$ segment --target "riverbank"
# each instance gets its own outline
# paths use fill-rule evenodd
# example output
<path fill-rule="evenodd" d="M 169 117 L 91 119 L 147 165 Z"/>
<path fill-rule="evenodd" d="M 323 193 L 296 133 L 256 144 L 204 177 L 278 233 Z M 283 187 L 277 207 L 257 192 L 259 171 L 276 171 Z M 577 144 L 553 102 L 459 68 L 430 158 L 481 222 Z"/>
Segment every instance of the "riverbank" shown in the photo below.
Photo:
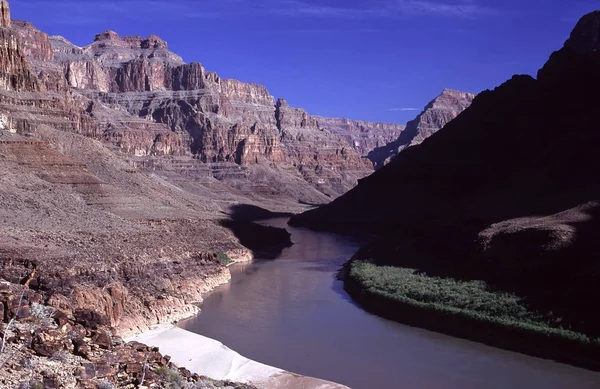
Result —
<path fill-rule="evenodd" d="M 377 266 L 365 261 L 354 259 L 347 264 L 342 274 L 344 279 L 344 287 L 351 297 L 370 312 L 401 323 L 419 327 L 454 336 L 483 343 L 491 346 L 600 371 L 600 341 L 579 333 L 548 325 L 543 322 L 551 318 L 538 317 L 520 306 L 513 296 L 503 293 L 486 291 L 485 287 L 472 282 L 462 282 L 450 279 L 442 279 L 419 274 L 411 269 Z"/>
<path fill-rule="evenodd" d="M 346 386 L 314 378 L 302 376 L 274 367 L 259 363 L 244 357 L 217 341 L 167 324 L 142 334 L 126 339 L 126 341 L 134 341 L 157 347 L 164 353 L 172 356 L 171 361 L 179 366 L 184 366 L 192 372 L 204 376 L 209 376 L 214 379 L 241 382 L 246 382 L 264 389 L 348 389 Z"/>
<path fill-rule="evenodd" d="M 68 314 L 64 311 L 44 304 L 42 296 L 37 292 L 22 286 L 0 281 L 0 307 L 4 308 L 0 322 L 2 345 L 0 352 L 0 388 L 58 388 L 69 389 L 130 388 L 213 389 L 227 387 L 238 389 L 258 389 L 252 385 L 227 381 L 218 381 L 192 373 L 184 367 L 177 366 L 157 349 L 137 342 L 126 342 L 114 333 L 114 328 L 99 322 L 93 322 L 93 316 L 83 313 Z"/>
<path fill-rule="evenodd" d="M 315 378 L 300 375 L 248 359 L 217 341 L 176 327 L 160 319 L 158 325 L 135 332 L 128 333 L 125 339 L 128 342 L 136 342 L 158 348 L 164 354 L 168 354 L 171 362 L 190 371 L 191 373 L 209 377 L 215 380 L 245 383 L 265 389 L 350 389 L 343 385 Z M 263 257 L 276 258 L 284 248 L 292 245 L 289 232 L 282 228 L 261 225 L 250 221 L 232 221 L 221 224 L 234 232 L 234 233 L 250 251 L 229 252 L 217 253 L 220 262 L 227 267 L 236 263 L 251 262 L 254 258 L 253 252 L 258 253 Z M 211 288 L 203 292 L 203 297 L 219 286 L 231 282 L 231 274 L 225 267 L 226 278 L 218 278 L 211 282 Z M 197 315 L 200 311 L 197 305 L 189 304 L 188 314 L 171 321 L 175 322 Z"/>

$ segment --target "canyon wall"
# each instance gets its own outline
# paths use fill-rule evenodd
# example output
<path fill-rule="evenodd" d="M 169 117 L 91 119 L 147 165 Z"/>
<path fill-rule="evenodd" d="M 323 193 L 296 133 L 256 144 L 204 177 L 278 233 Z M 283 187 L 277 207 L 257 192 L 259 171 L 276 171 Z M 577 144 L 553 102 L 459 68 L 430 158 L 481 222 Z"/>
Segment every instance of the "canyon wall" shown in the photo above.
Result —
<path fill-rule="evenodd" d="M 183 157 L 222 167 L 231 164 L 249 167 L 245 178 L 251 181 L 268 171 L 271 180 L 286 183 L 281 190 L 294 198 L 295 186 L 299 193 L 312 192 L 309 196 L 299 195 L 299 199 L 308 202 L 324 202 L 330 197 L 336 197 L 356 185 L 357 180 L 371 173 L 373 169 L 346 140 L 328 131 L 322 131 L 316 119 L 305 113 L 287 106 L 281 110 L 276 107 L 275 100 L 264 86 L 220 78 L 215 72 L 209 72 L 199 63 L 186 64 L 180 57 L 169 51 L 167 43 L 158 37 L 121 37 L 111 30 L 98 34 L 93 43 L 81 48 L 60 37 L 48 37 L 27 23 L 19 22 L 14 24 L 34 69 L 48 83 L 47 88 L 60 92 L 66 90 L 77 96 L 76 105 L 86 110 L 96 126 L 93 136 L 114 145 L 123 152 L 138 157 Z M 51 55 L 47 52 L 48 41 L 52 49 Z M 308 123 L 302 123 L 302 116 Z"/>
<path fill-rule="evenodd" d="M 377 148 L 382 147 L 396 140 L 405 129 L 404 125 L 388 123 L 380 123 L 339 118 L 316 117 L 320 127 L 325 128 L 334 134 L 344 138 L 354 147 L 361 156 L 367 157 L 370 152 Z"/>
<path fill-rule="evenodd" d="M 404 130 L 397 138 L 387 144 L 376 148 L 368 153 L 368 157 L 373 163 L 377 170 L 389 162 L 401 152 L 409 147 L 417 145 L 440 130 L 447 124 L 453 120 L 472 104 L 475 94 L 449 89 L 444 89 L 442 93 L 429 103 L 419 115 L 413 120 L 409 122 Z"/>

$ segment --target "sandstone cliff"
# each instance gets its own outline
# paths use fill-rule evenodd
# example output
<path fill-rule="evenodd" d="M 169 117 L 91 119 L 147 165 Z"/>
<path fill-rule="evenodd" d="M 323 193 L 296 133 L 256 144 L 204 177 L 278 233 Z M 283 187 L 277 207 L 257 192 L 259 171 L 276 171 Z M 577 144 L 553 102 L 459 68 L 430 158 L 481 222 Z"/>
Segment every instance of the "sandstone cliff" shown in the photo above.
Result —
<path fill-rule="evenodd" d="M 96 137 L 114 144 L 124 152 L 139 157 L 172 156 L 187 157 L 228 169 L 238 170 L 233 166 L 248 166 L 248 184 L 260 186 L 274 181 L 282 184 L 272 187 L 275 191 L 306 202 L 325 202 L 328 196 L 337 197 L 355 185 L 358 180 L 373 171 L 340 137 L 328 132 L 326 136 L 319 129 L 315 119 L 310 118 L 313 125 L 282 128 L 274 99 L 264 86 L 221 78 L 215 73 L 206 71 L 200 63 L 185 64 L 180 57 L 169 51 L 167 43 L 157 37 L 121 37 L 114 32 L 108 31 L 97 35 L 93 43 L 85 47 L 77 47 L 61 37 L 48 37 L 53 51 L 51 62 L 45 54 L 46 40 L 43 33 L 32 31 L 32 25 L 20 23 L 15 26 L 28 50 L 30 59 L 40 74 L 54 74 L 46 77 L 54 84 L 57 74 L 64 74 L 67 86 L 81 98 L 99 126 Z M 107 112 L 107 108 L 120 111 L 121 121 L 115 123 L 115 114 Z M 294 128 L 301 129 L 302 134 L 290 135 Z M 240 176 L 224 178 L 233 178 L 238 183 Z"/>
<path fill-rule="evenodd" d="M 339 118 L 316 117 L 320 127 L 324 128 L 337 135 L 346 139 L 357 151 L 363 157 L 367 157 L 371 151 L 384 146 L 396 140 L 405 129 L 404 125 L 388 123 L 379 123 Z"/>
<path fill-rule="evenodd" d="M 450 89 L 444 89 L 442 93 L 429 103 L 424 109 L 422 113 L 418 115 L 416 119 L 408 123 L 404 131 L 394 140 L 384 145 L 373 150 L 368 154 L 368 158 L 372 161 L 376 169 L 380 168 L 391 161 L 394 157 L 407 148 L 421 143 L 426 139 L 441 129 L 450 122 L 471 105 L 475 95 L 473 94 Z"/>
<path fill-rule="evenodd" d="M 40 90 L 36 79 L 31 73 L 26 59 L 25 54 L 21 48 L 17 35 L 11 30 L 12 22 L 11 24 L 10 13 L 7 1 L 0 2 L 0 41 L 2 45 L 0 48 L 0 88 L 11 91 L 16 91 L 31 92 Z"/>
<path fill-rule="evenodd" d="M 302 109 L 290 107 L 284 99 L 278 99 L 276 107 L 277 126 L 281 132 L 281 140 L 285 147 L 287 157 L 302 174 L 307 181 L 315 183 L 321 191 L 333 197 L 338 193 L 344 193 L 354 186 L 353 182 L 364 177 L 364 173 L 371 168 L 370 163 L 360 158 L 352 146 L 343 139 L 320 127 L 318 119 L 311 116 Z"/>

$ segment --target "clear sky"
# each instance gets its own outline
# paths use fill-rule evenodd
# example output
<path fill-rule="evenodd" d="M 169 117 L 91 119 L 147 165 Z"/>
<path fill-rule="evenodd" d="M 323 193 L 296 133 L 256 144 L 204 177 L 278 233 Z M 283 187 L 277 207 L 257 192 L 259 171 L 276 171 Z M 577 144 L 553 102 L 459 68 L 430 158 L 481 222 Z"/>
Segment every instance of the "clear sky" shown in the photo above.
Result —
<path fill-rule="evenodd" d="M 552 52 L 562 46 L 579 17 L 600 7 L 600 1 L 580 0 L 167 0 L 9 0 L 13 18 L 28 20 L 50 35 L 61 35 L 81 46 L 89 44 L 97 33 L 110 29 L 124 36 L 156 34 L 167 40 L 171 49 L 183 57 L 186 62 L 202 62 L 209 71 L 216 71 L 223 77 L 264 84 L 275 97 L 285 97 L 290 104 L 306 108 L 311 114 L 367 120 L 403 123 L 415 117 L 419 110 L 445 87 L 475 92 L 494 87 L 516 73 L 535 74 Z"/>

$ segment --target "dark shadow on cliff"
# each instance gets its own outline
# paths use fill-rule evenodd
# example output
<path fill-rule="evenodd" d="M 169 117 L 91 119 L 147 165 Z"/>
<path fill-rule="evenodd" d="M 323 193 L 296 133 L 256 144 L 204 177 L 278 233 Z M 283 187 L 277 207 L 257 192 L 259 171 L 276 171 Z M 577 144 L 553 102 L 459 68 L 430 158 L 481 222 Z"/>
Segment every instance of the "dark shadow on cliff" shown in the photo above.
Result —
<path fill-rule="evenodd" d="M 260 225 L 253 222 L 256 221 L 284 217 L 290 217 L 289 213 L 277 213 L 252 205 L 243 204 L 232 206 L 227 214 L 232 218 L 228 220 L 222 220 L 220 224 L 232 231 L 241 244 L 252 251 L 255 258 L 268 259 L 276 259 L 286 247 L 292 247 L 291 235 L 286 229 Z"/>
<path fill-rule="evenodd" d="M 251 222 L 270 219 L 277 218 L 285 218 L 290 217 L 294 215 L 293 213 L 279 212 L 273 212 L 263 208 L 254 205 L 246 204 L 239 204 L 230 207 L 227 212 L 228 216 L 235 221 L 246 222 Z"/>
<path fill-rule="evenodd" d="M 491 250 L 486 259 L 488 280 L 498 288 L 514 292 L 523 297 L 528 306 L 541 313 L 553 312 L 554 316 L 562 318 L 560 325 L 600 337 L 600 313 L 597 309 L 597 303 L 600 299 L 600 253 L 597 242 L 600 231 L 600 206 L 593 204 L 580 212 L 570 210 L 562 217 L 573 218 L 563 223 L 498 235 L 490 242 Z M 582 213 L 586 218 L 581 218 Z"/>
<path fill-rule="evenodd" d="M 388 158 L 393 158 L 401 147 L 404 146 L 409 145 L 413 139 L 418 135 L 418 125 L 423 112 L 418 117 L 408 123 L 405 129 L 395 141 L 380 147 L 376 148 L 368 153 L 367 159 L 373 163 L 375 169 L 378 170 L 382 168 Z M 426 109 L 430 107 L 429 105 Z"/>

